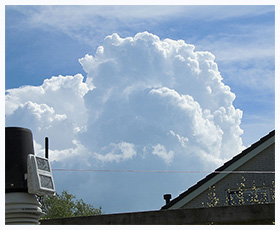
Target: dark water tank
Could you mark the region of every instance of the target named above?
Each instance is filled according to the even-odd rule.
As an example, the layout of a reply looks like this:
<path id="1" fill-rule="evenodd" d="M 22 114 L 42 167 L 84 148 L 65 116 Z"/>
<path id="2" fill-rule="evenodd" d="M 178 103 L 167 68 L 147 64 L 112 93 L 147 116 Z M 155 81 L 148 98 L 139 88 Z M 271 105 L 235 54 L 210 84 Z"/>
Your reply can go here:
<path id="1" fill-rule="evenodd" d="M 25 179 L 25 175 L 27 172 L 27 154 L 34 154 L 33 139 L 32 133 L 29 129 L 18 127 L 6 127 L 5 130 L 5 192 L 28 192 L 27 184 L 27 180 Z"/>

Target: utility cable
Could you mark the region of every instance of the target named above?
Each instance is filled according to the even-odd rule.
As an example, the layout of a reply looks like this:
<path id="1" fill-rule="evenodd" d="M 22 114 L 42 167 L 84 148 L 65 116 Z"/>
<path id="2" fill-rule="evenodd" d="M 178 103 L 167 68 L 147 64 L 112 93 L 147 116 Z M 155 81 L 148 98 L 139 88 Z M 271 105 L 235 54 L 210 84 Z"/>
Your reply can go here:
<path id="1" fill-rule="evenodd" d="M 59 172 L 115 172 L 122 173 L 126 172 L 131 173 L 186 173 L 191 174 L 206 173 L 227 174 L 231 173 L 234 174 L 275 174 L 275 171 L 252 171 L 248 170 L 244 171 L 239 170 L 237 171 L 194 171 L 180 171 L 160 170 L 124 170 L 104 169 L 61 169 L 57 168 L 59 169 L 52 169 L 52 171 Z"/>

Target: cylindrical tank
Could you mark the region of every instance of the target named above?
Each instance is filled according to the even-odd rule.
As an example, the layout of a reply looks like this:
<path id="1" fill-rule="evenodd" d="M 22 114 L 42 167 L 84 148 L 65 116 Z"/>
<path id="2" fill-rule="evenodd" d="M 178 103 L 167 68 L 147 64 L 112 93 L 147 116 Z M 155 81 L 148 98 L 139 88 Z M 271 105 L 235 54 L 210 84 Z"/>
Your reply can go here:
<path id="1" fill-rule="evenodd" d="M 5 130 L 5 192 L 28 192 L 27 183 L 25 176 L 27 172 L 27 154 L 34 154 L 33 140 L 32 133 L 29 129 L 18 127 L 6 127 Z"/>
<path id="2" fill-rule="evenodd" d="M 34 154 L 33 140 L 32 133 L 29 129 L 18 127 L 6 127 L 5 130 L 5 224 L 39 224 L 39 220 L 42 215 L 44 215 L 40 207 L 41 205 L 36 199 L 35 195 L 28 193 L 27 180 L 27 158 L 28 154 Z"/>

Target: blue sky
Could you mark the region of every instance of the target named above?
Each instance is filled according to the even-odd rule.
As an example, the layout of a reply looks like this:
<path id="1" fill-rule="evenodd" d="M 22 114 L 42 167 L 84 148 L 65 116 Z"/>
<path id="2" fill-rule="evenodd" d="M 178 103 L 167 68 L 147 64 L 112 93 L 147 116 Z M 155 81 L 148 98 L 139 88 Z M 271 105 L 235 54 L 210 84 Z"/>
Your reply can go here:
<path id="1" fill-rule="evenodd" d="M 43 154 L 43 136 L 50 136 L 50 151 L 53 169 L 148 170 L 200 171 L 212 170 L 275 128 L 275 6 L 20 6 L 5 6 L 5 78 L 6 100 L 6 126 L 22 126 L 32 129 L 37 154 Z M 95 206 L 102 206 L 105 213 L 147 210 L 155 210 L 164 205 L 163 193 L 171 193 L 175 197 L 202 178 L 206 174 L 102 172 L 66 172 L 54 171 L 54 175 L 57 191 L 67 190 Z"/>

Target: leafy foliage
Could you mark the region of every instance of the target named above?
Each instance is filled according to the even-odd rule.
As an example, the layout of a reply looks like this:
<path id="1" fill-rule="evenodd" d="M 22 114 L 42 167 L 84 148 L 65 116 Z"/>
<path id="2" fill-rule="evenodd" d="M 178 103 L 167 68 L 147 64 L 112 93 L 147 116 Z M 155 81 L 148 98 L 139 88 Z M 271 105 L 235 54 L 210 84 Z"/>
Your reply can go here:
<path id="1" fill-rule="evenodd" d="M 265 204 L 269 203 L 271 202 L 275 202 L 275 184 L 273 180 L 272 182 L 272 186 L 268 191 L 268 187 L 263 182 L 263 187 L 256 187 L 254 180 L 251 187 L 246 187 L 245 184 L 246 179 L 243 175 L 241 178 L 241 183 L 237 184 L 238 188 L 239 189 L 231 191 L 229 187 L 227 190 L 227 196 L 224 205 L 237 205 L 260 204 Z M 205 207 L 211 207 L 222 206 L 219 199 L 216 194 L 216 190 L 215 185 L 211 187 L 209 187 L 207 198 L 208 202 L 202 202 L 202 206 Z M 268 194 L 270 190 L 271 198 L 270 202 L 269 201 L 268 196 Z"/>
<path id="2" fill-rule="evenodd" d="M 102 214 L 101 207 L 97 208 L 99 209 L 93 207 L 93 205 L 85 203 L 82 199 L 77 200 L 75 196 L 71 194 L 64 190 L 61 194 L 57 194 L 53 197 L 47 196 L 40 200 L 42 204 L 42 211 L 47 214 L 42 218 L 45 219 L 61 218 L 65 217 L 86 216 L 96 215 L 100 215 Z"/>

